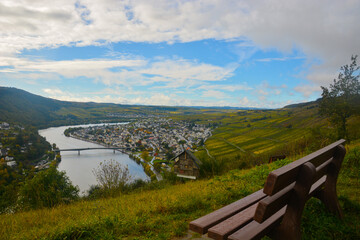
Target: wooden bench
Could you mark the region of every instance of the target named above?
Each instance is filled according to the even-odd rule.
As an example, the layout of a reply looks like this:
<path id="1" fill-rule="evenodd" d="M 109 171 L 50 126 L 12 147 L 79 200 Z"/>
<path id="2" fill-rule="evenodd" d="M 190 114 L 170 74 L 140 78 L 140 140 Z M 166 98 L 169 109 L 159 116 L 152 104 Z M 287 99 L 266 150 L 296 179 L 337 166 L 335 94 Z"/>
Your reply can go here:
<path id="1" fill-rule="evenodd" d="M 336 184 L 341 165 L 346 152 L 343 144 L 346 140 L 340 140 L 334 143 L 298 160 L 271 172 L 266 180 L 264 188 L 244 198 L 191 222 L 189 226 L 190 230 L 203 234 L 207 233 L 208 237 L 215 239 L 228 239 L 232 240 L 241 239 L 258 239 L 266 235 L 272 238 L 279 239 L 301 239 L 301 234 L 300 227 L 302 214 L 306 201 L 313 196 L 319 199 L 324 203 L 328 210 L 335 214 L 337 217 L 342 218 L 342 211 L 338 202 L 336 191 Z"/>

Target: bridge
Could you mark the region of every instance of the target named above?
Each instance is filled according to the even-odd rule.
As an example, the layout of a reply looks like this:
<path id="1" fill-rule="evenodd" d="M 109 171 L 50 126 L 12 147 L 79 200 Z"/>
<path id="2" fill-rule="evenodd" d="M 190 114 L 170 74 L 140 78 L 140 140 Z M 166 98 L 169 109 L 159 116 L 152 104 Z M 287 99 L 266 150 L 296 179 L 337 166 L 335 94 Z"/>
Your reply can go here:
<path id="1" fill-rule="evenodd" d="M 113 150 L 114 154 L 115 152 L 115 150 L 124 150 L 127 148 L 119 147 L 96 147 L 92 148 L 81 148 L 65 149 L 55 149 L 54 152 L 57 153 L 68 151 L 77 151 L 78 153 L 78 155 L 80 155 L 80 151 L 93 150 L 107 150 L 105 149 Z"/>

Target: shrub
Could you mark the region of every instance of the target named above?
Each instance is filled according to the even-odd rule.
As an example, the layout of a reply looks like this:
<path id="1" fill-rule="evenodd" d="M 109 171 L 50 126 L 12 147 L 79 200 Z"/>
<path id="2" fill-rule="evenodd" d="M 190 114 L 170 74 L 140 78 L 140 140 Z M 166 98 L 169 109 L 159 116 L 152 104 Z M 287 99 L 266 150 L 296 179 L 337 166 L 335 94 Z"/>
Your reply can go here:
<path id="1" fill-rule="evenodd" d="M 114 196 L 116 193 L 124 191 L 125 187 L 129 182 L 132 178 L 130 174 L 127 166 L 123 166 L 119 163 L 114 160 L 109 161 L 101 162 L 98 168 L 93 170 L 93 172 L 99 184 L 102 189 L 107 195 Z"/>
<path id="2" fill-rule="evenodd" d="M 33 208 L 52 207 L 63 203 L 67 203 L 78 198 L 79 188 L 72 185 L 72 184 L 65 172 L 57 170 L 55 165 L 51 165 L 49 169 L 42 171 L 37 174 L 32 178 L 27 178 L 23 186 L 21 186 L 19 193 L 19 201 L 20 207 L 27 209 L 28 208 Z"/>

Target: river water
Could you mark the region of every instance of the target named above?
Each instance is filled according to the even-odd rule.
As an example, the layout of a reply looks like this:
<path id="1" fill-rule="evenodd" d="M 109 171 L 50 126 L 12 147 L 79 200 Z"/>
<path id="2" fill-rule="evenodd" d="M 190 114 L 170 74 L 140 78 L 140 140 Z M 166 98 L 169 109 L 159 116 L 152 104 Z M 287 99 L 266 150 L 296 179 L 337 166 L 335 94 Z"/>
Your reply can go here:
<path id="1" fill-rule="evenodd" d="M 118 151 L 113 152 L 113 150 L 88 150 L 86 151 L 81 151 L 79 156 L 77 151 L 71 152 L 61 152 L 61 161 L 57 168 L 61 171 L 65 171 L 67 176 L 69 177 L 73 184 L 78 186 L 82 195 L 91 187 L 89 186 L 97 184 L 96 178 L 92 171 L 98 167 L 98 165 L 106 160 L 114 160 L 123 165 L 127 165 L 130 173 L 133 179 L 138 179 L 149 180 L 148 176 L 144 172 L 142 166 L 137 164 L 137 163 L 129 158 L 129 156 Z M 47 128 L 49 129 L 39 130 L 39 134 L 44 137 L 51 144 L 55 143 L 59 149 L 87 148 L 98 147 L 102 147 L 104 146 L 64 136 L 64 131 L 70 127 L 86 127 L 98 125 L 104 125 L 102 124 L 90 124 L 88 125 L 66 126 Z"/>

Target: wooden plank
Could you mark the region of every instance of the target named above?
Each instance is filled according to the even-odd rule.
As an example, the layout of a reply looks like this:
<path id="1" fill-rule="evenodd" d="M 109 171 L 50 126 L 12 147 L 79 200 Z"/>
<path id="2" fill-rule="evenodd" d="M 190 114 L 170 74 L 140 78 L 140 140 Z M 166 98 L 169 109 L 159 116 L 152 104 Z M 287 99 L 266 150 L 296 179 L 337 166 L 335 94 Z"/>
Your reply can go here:
<path id="1" fill-rule="evenodd" d="M 248 224 L 228 237 L 229 240 L 240 240 L 255 239 L 259 239 L 266 235 L 267 234 L 275 227 L 280 224 L 283 216 L 284 216 L 287 207 L 283 207 L 283 208 L 272 216 L 262 223 L 259 223 L 255 221 L 253 221 Z"/>
<path id="2" fill-rule="evenodd" d="M 189 227 L 190 230 L 197 232 L 201 234 L 205 234 L 209 228 L 219 223 L 225 219 L 230 217 L 243 210 L 253 204 L 267 196 L 263 193 L 263 189 L 262 189 L 250 195 L 235 202 L 213 212 L 209 214 L 190 222 Z"/>
<path id="3" fill-rule="evenodd" d="M 236 231 L 254 219 L 253 218 L 257 206 L 257 202 L 255 204 L 238 213 L 231 217 L 216 225 L 212 227 L 208 230 L 208 237 L 217 240 L 223 240 L 227 239 L 228 236 Z"/>
<path id="4" fill-rule="evenodd" d="M 267 194 L 271 196 L 273 195 L 296 180 L 300 168 L 304 163 L 309 162 L 313 163 L 315 167 L 317 167 L 332 157 L 335 153 L 336 147 L 341 144 L 345 142 L 345 140 L 340 140 L 323 148 L 298 160 L 280 168 L 270 173 L 265 184 L 264 191 Z"/>
<path id="5" fill-rule="evenodd" d="M 260 223 L 264 222 L 267 219 L 277 212 L 282 208 L 287 205 L 289 198 L 291 197 L 292 191 L 295 185 L 295 182 L 285 188 L 281 191 L 272 196 L 269 196 L 263 199 L 259 202 L 258 206 L 254 215 L 254 220 Z"/>
<path id="6" fill-rule="evenodd" d="M 326 176 L 324 176 L 321 178 L 313 184 L 309 192 L 309 198 L 318 190 L 322 188 L 324 185 L 326 180 Z"/>
<path id="7" fill-rule="evenodd" d="M 333 158 L 331 158 L 316 168 L 316 173 L 314 178 L 314 182 L 318 181 L 321 178 L 325 175 L 327 175 L 328 167 L 328 166 L 333 160 Z"/>

